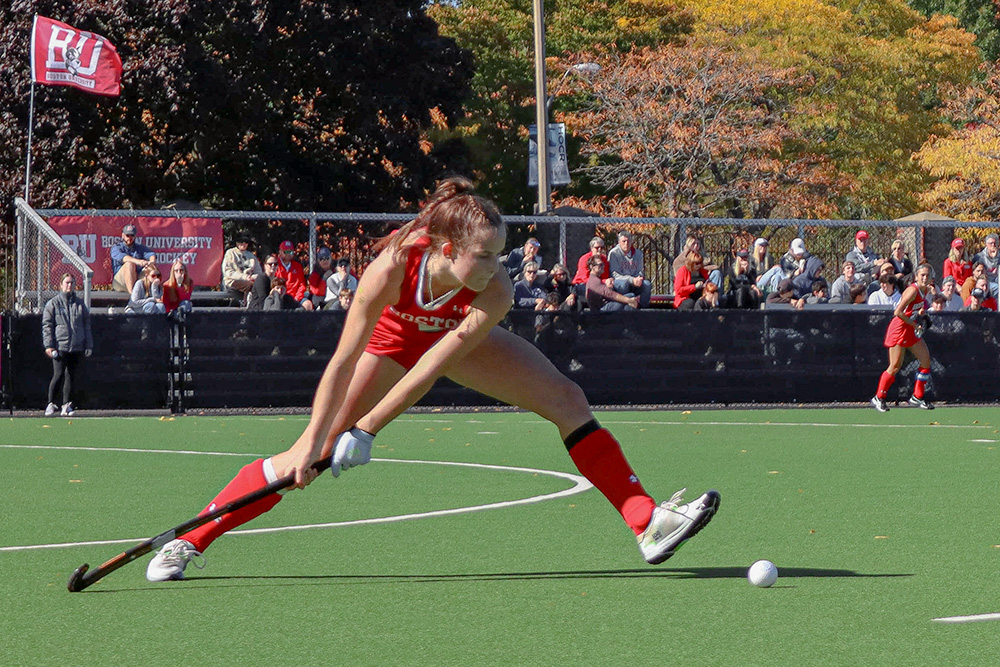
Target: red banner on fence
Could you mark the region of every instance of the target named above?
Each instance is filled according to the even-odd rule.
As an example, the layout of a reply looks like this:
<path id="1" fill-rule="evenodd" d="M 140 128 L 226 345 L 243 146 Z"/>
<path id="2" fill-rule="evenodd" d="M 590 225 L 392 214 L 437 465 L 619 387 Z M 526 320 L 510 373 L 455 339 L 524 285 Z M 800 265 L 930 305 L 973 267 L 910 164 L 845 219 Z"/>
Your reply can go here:
<path id="1" fill-rule="evenodd" d="M 134 224 L 137 229 L 136 242 L 148 246 L 156 256 L 156 262 L 165 276 L 175 259 L 180 258 L 188 267 L 189 274 L 196 285 L 217 287 L 221 282 L 221 271 L 224 252 L 221 220 L 212 218 L 130 217 L 55 216 L 48 219 L 48 223 L 62 238 L 94 271 L 93 284 L 110 284 L 113 278 L 110 251 L 113 246 L 122 240 L 122 228 L 127 224 Z"/>
<path id="2" fill-rule="evenodd" d="M 46 85 L 71 86 L 91 93 L 114 96 L 119 95 L 122 63 L 114 46 L 106 38 L 91 32 L 78 30 L 64 23 L 35 15 L 31 41 L 31 61 L 32 81 Z"/>

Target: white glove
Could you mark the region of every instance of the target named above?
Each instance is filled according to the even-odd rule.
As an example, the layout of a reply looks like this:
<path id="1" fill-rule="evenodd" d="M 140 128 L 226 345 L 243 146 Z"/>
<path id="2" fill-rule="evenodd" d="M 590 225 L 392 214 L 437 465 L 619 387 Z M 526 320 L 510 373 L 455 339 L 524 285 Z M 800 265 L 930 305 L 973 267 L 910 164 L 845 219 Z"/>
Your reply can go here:
<path id="1" fill-rule="evenodd" d="M 341 471 L 356 466 L 367 464 L 371 458 L 371 450 L 375 435 L 355 427 L 348 431 L 340 434 L 335 441 L 335 446 L 331 461 L 331 473 L 338 478 Z"/>

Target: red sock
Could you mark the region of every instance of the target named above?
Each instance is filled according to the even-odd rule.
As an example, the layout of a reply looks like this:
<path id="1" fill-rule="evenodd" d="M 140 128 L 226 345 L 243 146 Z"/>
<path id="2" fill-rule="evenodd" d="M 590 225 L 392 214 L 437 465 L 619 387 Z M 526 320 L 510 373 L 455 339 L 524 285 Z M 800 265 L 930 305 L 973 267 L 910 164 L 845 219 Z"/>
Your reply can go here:
<path id="1" fill-rule="evenodd" d="M 895 379 L 895 375 L 883 372 L 880 377 L 876 397 L 880 399 L 885 399 L 888 391 Z"/>
<path id="2" fill-rule="evenodd" d="M 930 377 L 931 368 L 919 368 L 917 373 L 913 392 L 913 396 L 919 399 L 923 399 L 926 384 Z"/>
<path id="3" fill-rule="evenodd" d="M 644 530 L 656 505 L 652 498 L 647 494 L 625 458 L 617 441 L 606 429 L 600 427 L 595 419 L 572 433 L 565 441 L 569 453 L 577 468 L 612 504 L 619 512 L 629 527 L 638 535 Z"/>
<path id="4" fill-rule="evenodd" d="M 243 524 L 273 508 L 281 500 L 281 495 L 274 493 L 236 511 L 222 516 L 180 537 L 191 543 L 197 551 L 203 552 L 220 535 Z M 236 476 L 213 500 L 201 514 L 213 511 L 236 499 L 260 489 L 268 484 L 263 471 L 264 459 L 258 459 L 242 468 Z"/>

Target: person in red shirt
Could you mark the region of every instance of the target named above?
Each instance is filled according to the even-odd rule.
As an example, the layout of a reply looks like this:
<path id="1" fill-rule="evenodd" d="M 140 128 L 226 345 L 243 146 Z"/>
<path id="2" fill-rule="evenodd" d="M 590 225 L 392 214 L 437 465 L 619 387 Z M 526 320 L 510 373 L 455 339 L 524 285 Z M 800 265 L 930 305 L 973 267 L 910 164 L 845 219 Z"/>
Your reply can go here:
<path id="1" fill-rule="evenodd" d="M 952 241 L 948 257 L 943 263 L 942 280 L 949 276 L 954 277 L 958 286 L 964 285 L 966 280 L 972 276 L 972 267 L 971 262 L 966 259 L 964 253 L 964 249 L 965 245 L 963 239 L 957 238 Z"/>
<path id="2" fill-rule="evenodd" d="M 369 462 L 375 434 L 424 395 L 438 378 L 445 376 L 458 383 L 537 414 L 554 423 L 576 468 L 609 500 L 635 534 L 641 555 L 649 564 L 663 562 L 709 522 L 719 506 L 719 494 L 713 490 L 688 503 L 679 491 L 660 506 L 646 493 L 615 438 L 597 422 L 580 387 L 559 372 L 533 344 L 499 325 L 512 307 L 513 287 L 498 259 L 506 244 L 506 224 L 493 204 L 471 193 L 472 183 L 461 177 L 443 180 L 416 218 L 375 246 L 379 253 L 360 278 L 356 298 L 347 313 L 339 343 L 317 387 L 309 422 L 301 436 L 285 452 L 247 464 L 209 505 L 218 507 L 290 475 L 296 489 L 304 488 L 320 474 L 314 463 L 327 458 L 334 475 Z M 184 567 L 220 535 L 271 509 L 283 496 L 275 493 L 168 542 L 148 564 L 147 580 L 162 581 L 183 578 Z"/>
<path id="3" fill-rule="evenodd" d="M 589 251 L 585 253 L 579 258 L 577 271 L 572 281 L 572 285 L 585 285 L 590 277 L 589 262 L 590 258 L 596 254 L 607 259 L 606 246 L 605 241 L 600 237 L 594 237 L 589 243 Z M 603 271 L 600 277 L 609 287 L 613 287 L 610 276 L 610 270 L 606 261 Z"/>
<path id="4" fill-rule="evenodd" d="M 314 307 L 311 298 L 307 296 L 308 288 L 302 265 L 294 259 L 294 247 L 291 241 L 285 240 L 279 246 L 279 262 L 275 276 L 286 279 L 286 292 L 300 303 L 303 309 L 312 311 Z"/>
<path id="5" fill-rule="evenodd" d="M 163 283 L 163 304 L 168 315 L 177 310 L 186 313 L 192 310 L 191 296 L 193 288 L 193 282 L 188 273 L 186 266 L 180 258 L 174 261 L 167 281 Z"/>
<path id="6" fill-rule="evenodd" d="M 674 305 L 675 309 L 693 310 L 695 304 L 701 297 L 702 290 L 709 277 L 708 271 L 703 268 L 703 256 L 696 251 L 687 253 L 686 264 L 678 269 L 674 281 Z"/>

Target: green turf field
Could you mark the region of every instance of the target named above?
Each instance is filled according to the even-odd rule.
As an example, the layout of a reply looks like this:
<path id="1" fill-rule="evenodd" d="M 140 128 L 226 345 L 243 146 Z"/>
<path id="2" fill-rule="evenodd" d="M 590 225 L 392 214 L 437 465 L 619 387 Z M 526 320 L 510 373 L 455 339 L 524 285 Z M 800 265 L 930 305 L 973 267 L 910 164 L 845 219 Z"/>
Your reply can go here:
<path id="1" fill-rule="evenodd" d="M 226 535 L 211 546 L 206 570 L 190 568 L 186 582 L 151 584 L 144 581 L 145 557 L 80 593 L 67 593 L 66 579 L 84 561 L 96 565 L 138 542 L 194 516 L 246 461 L 284 449 L 301 433 L 306 417 L 213 417 L 2 420 L 0 428 L 0 484 L 4 498 L 0 537 L 0 665 L 94 665 L 157 664 L 226 665 L 635 665 L 996 665 L 1000 651 L 1000 620 L 942 624 L 937 618 L 1000 613 L 1000 532 L 997 521 L 1000 408 L 947 408 L 929 412 L 900 408 L 882 416 L 871 409 L 723 411 L 604 412 L 597 417 L 616 434 L 648 491 L 661 500 L 683 485 L 695 496 L 711 486 L 722 492 L 722 508 L 711 525 L 662 566 L 647 566 L 638 554 L 632 534 L 596 489 L 571 494 L 575 481 L 544 472 L 576 473 L 553 427 L 531 414 L 406 414 L 379 435 L 371 464 L 334 479 L 327 475 L 244 528 L 280 530 Z M 782 574 L 773 589 L 758 589 L 745 581 L 746 568 L 760 557 L 774 561 Z M 366 520 L 530 499 L 551 494 L 558 497 L 491 509 L 376 522 Z M 438 464 L 434 461 L 531 468 L 535 472 Z M 11 548 L 108 540 L 133 542 L 24 549 Z"/>

